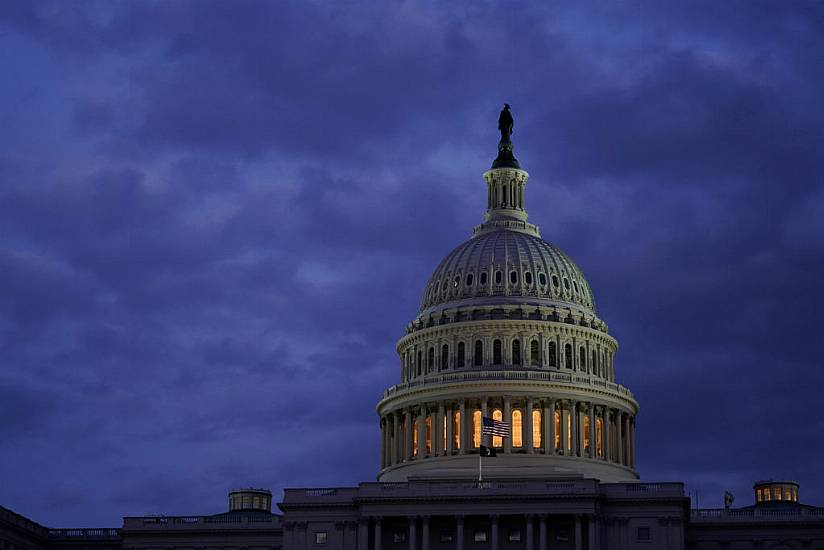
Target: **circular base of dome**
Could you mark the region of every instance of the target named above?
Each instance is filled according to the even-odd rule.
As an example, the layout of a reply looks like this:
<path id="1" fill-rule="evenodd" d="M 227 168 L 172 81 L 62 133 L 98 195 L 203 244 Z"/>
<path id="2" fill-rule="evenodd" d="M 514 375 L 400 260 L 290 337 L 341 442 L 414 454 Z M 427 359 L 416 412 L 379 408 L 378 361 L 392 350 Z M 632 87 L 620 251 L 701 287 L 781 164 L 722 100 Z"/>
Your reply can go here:
<path id="1" fill-rule="evenodd" d="M 483 476 L 491 478 L 514 477 L 520 478 L 577 477 L 596 479 L 605 483 L 638 481 L 639 476 L 633 469 L 626 466 L 598 459 L 537 454 L 500 454 L 496 457 L 483 459 Z M 414 460 L 387 467 L 378 474 L 378 482 L 404 482 L 411 478 L 477 478 L 479 471 L 479 458 L 477 454 L 431 457 L 418 461 Z"/>

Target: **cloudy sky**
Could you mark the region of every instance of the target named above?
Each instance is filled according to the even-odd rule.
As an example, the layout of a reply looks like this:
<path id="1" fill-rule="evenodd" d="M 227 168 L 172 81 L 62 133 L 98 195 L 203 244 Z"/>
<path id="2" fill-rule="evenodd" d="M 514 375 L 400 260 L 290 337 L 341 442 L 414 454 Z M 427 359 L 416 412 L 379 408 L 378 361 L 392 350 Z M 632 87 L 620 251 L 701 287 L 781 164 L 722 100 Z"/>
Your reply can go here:
<path id="1" fill-rule="evenodd" d="M 417 311 L 424 284 L 441 257 L 469 236 L 486 203 L 482 174 L 495 156 L 497 114 L 505 100 L 514 108 L 516 155 L 531 175 L 526 206 L 545 237 L 569 253 L 587 273 L 603 316 L 621 346 L 615 365 L 619 382 L 632 388 L 643 408 L 638 419 L 638 466 L 644 480 L 683 481 L 703 506 L 721 506 L 725 488 L 744 506 L 752 502 L 752 482 L 768 477 L 799 480 L 802 500 L 824 506 L 821 312 L 824 308 L 824 6 L 815 2 L 690 2 L 688 8 L 653 1 L 618 10 L 614 5 L 408 2 L 1 2 L 0 9 L 0 503 L 49 526 L 119 526 L 122 515 L 215 513 L 225 510 L 227 489 L 236 486 L 331 486 L 373 480 L 378 468 L 378 421 L 373 409 L 383 389 L 399 380 L 394 344 Z"/>

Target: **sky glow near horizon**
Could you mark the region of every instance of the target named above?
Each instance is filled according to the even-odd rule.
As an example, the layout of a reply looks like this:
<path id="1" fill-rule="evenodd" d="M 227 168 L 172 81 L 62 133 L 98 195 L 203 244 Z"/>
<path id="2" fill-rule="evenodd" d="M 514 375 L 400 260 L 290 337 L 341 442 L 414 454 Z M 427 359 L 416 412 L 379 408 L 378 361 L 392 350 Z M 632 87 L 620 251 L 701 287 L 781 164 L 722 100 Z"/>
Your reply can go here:
<path id="1" fill-rule="evenodd" d="M 219 513 L 232 486 L 270 487 L 276 502 L 283 487 L 338 486 L 373 480 L 378 468 L 379 427 L 374 407 L 384 388 L 400 380 L 395 343 L 416 314 L 425 283 L 441 258 L 468 237 L 486 207 L 482 173 L 495 157 L 497 115 L 504 101 L 513 105 L 515 154 L 531 176 L 525 195 L 529 219 L 583 268 L 611 334 L 619 340 L 616 375 L 639 399 L 637 466 L 646 481 L 683 481 L 705 507 L 722 507 L 725 488 L 743 505 L 753 502 L 752 482 L 768 477 L 798 480 L 801 501 L 824 506 L 824 478 L 819 470 L 824 419 L 818 412 L 824 378 L 819 317 L 824 308 L 824 108 L 824 6 L 811 2 L 641 3 L 625 6 L 409 2 L 353 3 L 103 2 L 6 2 L 0 8 L 0 504 L 51 527 L 118 526 L 123 515 Z"/>

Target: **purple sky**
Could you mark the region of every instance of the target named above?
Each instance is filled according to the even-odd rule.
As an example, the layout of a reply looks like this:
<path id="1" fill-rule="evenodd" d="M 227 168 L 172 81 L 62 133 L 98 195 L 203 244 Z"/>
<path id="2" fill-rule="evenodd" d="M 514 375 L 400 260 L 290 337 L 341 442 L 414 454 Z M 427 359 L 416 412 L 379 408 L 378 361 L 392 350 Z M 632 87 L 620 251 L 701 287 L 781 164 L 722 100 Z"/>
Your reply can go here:
<path id="1" fill-rule="evenodd" d="M 723 489 L 732 489 L 740 505 L 752 503 L 752 482 L 769 477 L 797 479 L 804 502 L 824 505 L 821 313 L 824 308 L 824 55 L 824 6 L 814 2 L 692 2 L 688 10 L 650 1 L 621 12 L 608 3 L 598 7 L 491 4 L 294 2 L 21 2 L 0 1 L 0 503 L 49 526 L 119 526 L 121 515 L 218 513 L 233 486 L 283 487 L 344 485 L 373 480 L 378 468 L 378 421 L 373 408 L 384 388 L 399 381 L 395 343 L 417 311 L 424 284 L 442 256 L 469 236 L 486 203 L 482 174 L 495 156 L 497 114 L 505 100 L 514 108 L 516 154 L 531 177 L 526 196 L 530 220 L 580 264 L 593 287 L 602 316 L 620 345 L 616 375 L 638 398 L 638 466 L 644 480 L 681 481 L 701 494 L 701 506 L 721 506 Z"/>

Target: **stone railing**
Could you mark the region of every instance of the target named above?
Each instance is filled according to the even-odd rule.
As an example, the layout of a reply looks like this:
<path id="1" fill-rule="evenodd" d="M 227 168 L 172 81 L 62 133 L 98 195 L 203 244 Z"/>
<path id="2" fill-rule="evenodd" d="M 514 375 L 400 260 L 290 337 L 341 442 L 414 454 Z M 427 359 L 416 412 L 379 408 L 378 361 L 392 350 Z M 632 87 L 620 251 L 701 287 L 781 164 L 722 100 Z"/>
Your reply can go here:
<path id="1" fill-rule="evenodd" d="M 598 495 L 597 481 L 589 479 L 554 480 L 530 479 L 493 480 L 483 481 L 466 479 L 464 480 L 435 480 L 391 483 L 364 483 L 359 486 L 358 498 L 428 498 L 461 496 L 466 497 L 489 496 L 506 496 L 515 493 L 519 495 Z"/>
<path id="2" fill-rule="evenodd" d="M 611 498 L 640 498 L 659 497 L 663 498 L 684 497 L 684 487 L 683 483 L 677 482 L 651 483 L 640 483 L 601 484 L 601 493 Z"/>
<path id="3" fill-rule="evenodd" d="M 625 387 L 596 376 L 572 372 L 539 370 L 529 370 L 518 367 L 510 370 L 473 370 L 455 371 L 447 373 L 432 374 L 403 383 L 392 386 L 384 391 L 383 398 L 387 398 L 397 393 L 416 388 L 434 387 L 446 384 L 488 380 L 499 381 L 536 381 L 560 383 L 574 385 L 586 385 L 619 394 L 628 398 L 634 399 L 632 392 Z"/>
<path id="4" fill-rule="evenodd" d="M 277 515 L 253 514 L 241 514 L 233 513 L 224 515 L 208 516 L 160 516 L 124 517 L 123 524 L 123 530 L 154 530 L 177 529 L 213 529 L 219 526 L 223 528 L 228 527 L 235 527 L 239 528 L 243 525 L 253 523 L 272 524 L 273 528 L 280 525 L 281 516 Z"/>
<path id="5" fill-rule="evenodd" d="M 824 521 L 824 508 L 802 507 L 789 507 L 773 508 L 756 506 L 751 508 L 737 509 L 697 509 L 691 510 L 691 520 L 698 523 L 705 522 L 750 522 L 773 521 Z"/>
<path id="6" fill-rule="evenodd" d="M 48 537 L 51 539 L 118 539 L 120 536 L 119 529 L 113 528 L 74 528 L 70 529 L 48 529 Z"/>
<path id="7" fill-rule="evenodd" d="M 343 502 L 349 502 L 357 496 L 357 488 L 348 487 L 346 488 L 314 488 L 284 489 L 283 503 L 287 505 L 294 504 L 307 504 Z"/>

